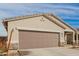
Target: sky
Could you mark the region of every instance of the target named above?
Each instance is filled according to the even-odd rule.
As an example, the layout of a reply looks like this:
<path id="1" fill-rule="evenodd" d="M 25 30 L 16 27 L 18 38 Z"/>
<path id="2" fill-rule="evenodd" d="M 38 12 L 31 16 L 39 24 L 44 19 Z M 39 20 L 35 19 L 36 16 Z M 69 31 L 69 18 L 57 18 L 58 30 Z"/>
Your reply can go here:
<path id="1" fill-rule="evenodd" d="M 79 28 L 79 4 L 77 3 L 71 4 L 73 3 L 67 4 L 69 3 L 62 3 L 64 4 L 60 3 L 41 3 L 43 4 L 39 3 L 34 3 L 36 4 L 32 3 L 25 3 L 27 4 L 23 3 L 25 4 L 19 4 L 21 3 L 17 4 L 11 3 L 13 4 L 9 3 L 10 4 L 6 3 L 8 4 L 2 4 L 1 2 L 0 7 L 0 36 L 6 36 L 7 34 L 7 33 L 2 23 L 1 24 L 2 20 L 3 19 L 11 17 L 20 16 L 35 14 L 42 13 L 50 13 L 54 14 L 58 16 L 65 22 L 69 24 L 73 27 L 75 28 Z"/>

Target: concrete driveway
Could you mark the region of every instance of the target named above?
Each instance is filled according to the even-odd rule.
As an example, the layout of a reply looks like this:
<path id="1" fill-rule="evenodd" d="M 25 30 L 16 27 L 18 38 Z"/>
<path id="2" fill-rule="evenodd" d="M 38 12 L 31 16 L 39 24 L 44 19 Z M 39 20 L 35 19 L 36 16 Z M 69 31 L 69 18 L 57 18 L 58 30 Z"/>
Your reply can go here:
<path id="1" fill-rule="evenodd" d="M 79 49 L 75 49 L 64 47 L 55 47 L 51 48 L 46 48 L 34 49 L 29 49 L 26 51 L 22 51 L 20 52 L 22 56 L 79 56 Z M 19 54 L 15 51 L 13 51 L 8 54 L 12 55 L 17 55 Z"/>

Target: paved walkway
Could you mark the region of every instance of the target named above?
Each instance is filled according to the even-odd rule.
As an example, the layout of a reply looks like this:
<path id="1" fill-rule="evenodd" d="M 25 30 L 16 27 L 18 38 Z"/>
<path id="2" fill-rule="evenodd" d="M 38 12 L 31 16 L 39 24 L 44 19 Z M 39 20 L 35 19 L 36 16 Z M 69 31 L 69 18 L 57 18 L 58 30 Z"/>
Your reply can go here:
<path id="1" fill-rule="evenodd" d="M 52 48 L 48 48 L 36 49 L 32 49 L 22 52 L 21 51 L 21 55 L 26 56 L 79 56 L 79 47 L 78 49 L 74 49 L 65 47 L 54 47 Z M 14 51 L 13 51 L 9 53 L 11 54 L 9 55 L 17 55 L 19 54 Z"/>

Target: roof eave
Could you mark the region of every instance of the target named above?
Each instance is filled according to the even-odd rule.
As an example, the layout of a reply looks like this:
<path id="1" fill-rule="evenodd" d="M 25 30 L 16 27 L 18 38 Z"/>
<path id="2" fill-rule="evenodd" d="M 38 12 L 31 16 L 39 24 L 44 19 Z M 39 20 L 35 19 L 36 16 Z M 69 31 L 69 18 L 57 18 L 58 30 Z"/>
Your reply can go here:
<path id="1" fill-rule="evenodd" d="M 53 16 L 64 24 L 70 28 L 75 31 L 77 31 L 77 30 L 67 23 L 65 22 L 59 17 L 54 14 L 51 14 L 51 16 Z"/>
<path id="2" fill-rule="evenodd" d="M 64 24 L 70 28 L 75 31 L 78 31 L 76 29 L 71 26 L 67 23 L 66 23 L 59 17 L 54 14 L 49 13 L 46 13 L 42 14 L 34 14 L 30 16 L 31 15 L 25 16 L 20 16 L 12 18 L 8 18 L 4 19 L 3 23 L 5 27 L 9 26 L 7 24 L 7 22 L 12 21 L 20 20 L 26 18 L 24 19 L 28 18 L 32 18 L 38 16 L 43 16 L 50 15 L 54 17 Z"/>

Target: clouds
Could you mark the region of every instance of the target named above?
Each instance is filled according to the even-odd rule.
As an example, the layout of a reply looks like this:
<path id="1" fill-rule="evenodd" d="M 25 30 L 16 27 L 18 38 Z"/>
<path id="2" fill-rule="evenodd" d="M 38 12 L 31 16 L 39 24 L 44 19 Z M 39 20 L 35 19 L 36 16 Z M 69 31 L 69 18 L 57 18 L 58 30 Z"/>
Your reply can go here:
<path id="1" fill-rule="evenodd" d="M 62 3 L 64 4 L 59 3 L 57 4 L 53 3 L 49 4 L 45 3 L 43 4 L 39 3 L 37 4 L 38 3 L 35 4 L 26 3 L 28 4 L 22 4 L 18 3 L 20 4 L 16 4 L 12 3 L 14 4 L 0 4 L 0 19 L 11 17 L 19 16 L 24 15 L 34 14 L 39 13 L 53 13 L 57 15 L 62 18 L 65 22 L 69 23 L 70 25 L 76 28 L 79 28 L 79 4 L 75 3 L 77 4 L 66 4 Z M 0 22 L 1 28 L 0 26 L 0 30 L 1 34 L 4 30 L 2 29 L 5 29 L 1 26 L 3 26 Z"/>
<path id="2" fill-rule="evenodd" d="M 67 15 L 67 16 L 71 16 L 72 15 L 72 16 L 76 16 L 78 12 L 79 13 L 78 9 L 79 10 L 79 8 L 76 6 L 76 7 L 74 6 L 74 7 L 72 6 L 73 4 L 0 4 L 0 12 L 3 12 L 5 18 L 5 15 L 9 17 L 12 17 L 12 16 L 26 15 L 26 14 L 31 14 L 31 13 L 47 13 L 47 12 L 52 12 L 52 13 L 55 13 L 58 14 L 59 16 L 65 15 L 66 16 Z M 3 16 L 2 14 L 1 14 Z M 7 15 L 6 14 L 7 14 Z"/>

